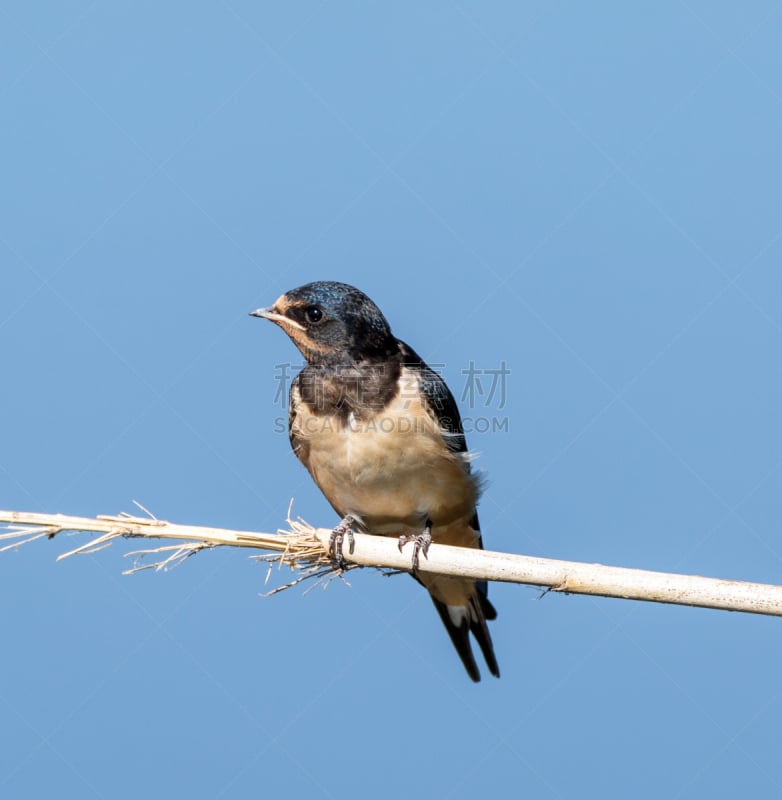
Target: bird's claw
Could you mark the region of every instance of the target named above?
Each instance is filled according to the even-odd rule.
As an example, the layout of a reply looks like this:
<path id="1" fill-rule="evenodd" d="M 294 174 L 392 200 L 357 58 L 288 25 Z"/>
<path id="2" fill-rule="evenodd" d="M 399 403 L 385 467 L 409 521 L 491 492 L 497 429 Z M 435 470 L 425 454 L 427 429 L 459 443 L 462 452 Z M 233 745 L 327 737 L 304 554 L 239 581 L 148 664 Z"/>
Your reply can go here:
<path id="1" fill-rule="evenodd" d="M 406 535 L 400 535 L 398 545 L 400 552 L 402 552 L 404 545 L 413 542 L 412 567 L 412 572 L 416 573 L 419 567 L 419 555 L 421 552 L 426 559 L 428 555 L 429 548 L 432 542 L 431 523 L 427 523 L 426 527 L 420 534 Z"/>
<path id="2" fill-rule="evenodd" d="M 332 557 L 340 566 L 344 566 L 346 563 L 343 558 L 343 543 L 346 537 L 348 541 L 348 550 L 351 555 L 354 550 L 355 544 L 353 526 L 356 520 L 352 515 L 346 515 L 337 526 L 333 529 L 329 538 L 329 553 Z"/>

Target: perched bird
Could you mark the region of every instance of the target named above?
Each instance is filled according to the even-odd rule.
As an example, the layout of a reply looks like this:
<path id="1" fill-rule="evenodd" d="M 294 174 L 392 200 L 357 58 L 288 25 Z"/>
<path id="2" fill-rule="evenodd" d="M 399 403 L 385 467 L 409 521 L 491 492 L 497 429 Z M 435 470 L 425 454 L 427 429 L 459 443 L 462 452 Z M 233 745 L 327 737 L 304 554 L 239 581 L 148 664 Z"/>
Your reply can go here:
<path id="1" fill-rule="evenodd" d="M 420 554 L 426 555 L 431 542 L 478 548 L 483 547 L 476 509 L 481 484 L 471 469 L 459 411 L 446 383 L 407 344 L 395 338 L 383 314 L 370 298 L 356 288 L 340 282 L 316 281 L 283 294 L 271 307 L 250 312 L 280 325 L 308 362 L 291 384 L 289 411 L 289 439 L 294 452 L 342 520 L 331 535 L 332 555 L 341 562 L 344 539 L 352 545 L 353 531 L 399 536 L 399 547 L 412 542 L 412 575 L 425 586 L 471 679 L 481 680 L 469 640 L 472 631 L 492 675 L 500 676 L 487 623 L 497 615 L 488 599 L 486 582 L 417 572 Z"/>

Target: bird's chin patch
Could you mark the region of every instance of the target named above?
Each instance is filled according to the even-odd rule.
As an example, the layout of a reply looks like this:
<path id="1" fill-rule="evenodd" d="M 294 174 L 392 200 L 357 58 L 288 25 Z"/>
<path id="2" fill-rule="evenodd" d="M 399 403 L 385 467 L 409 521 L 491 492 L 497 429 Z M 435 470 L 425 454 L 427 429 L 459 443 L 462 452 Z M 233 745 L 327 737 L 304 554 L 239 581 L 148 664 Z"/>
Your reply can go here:
<path id="1" fill-rule="evenodd" d="M 305 328 L 298 323 L 290 320 L 284 316 L 279 322 L 272 320 L 281 327 L 304 357 L 307 362 L 311 364 L 318 363 L 323 357 L 329 355 L 325 351 L 329 350 L 320 344 L 316 344 L 312 339 Z"/>

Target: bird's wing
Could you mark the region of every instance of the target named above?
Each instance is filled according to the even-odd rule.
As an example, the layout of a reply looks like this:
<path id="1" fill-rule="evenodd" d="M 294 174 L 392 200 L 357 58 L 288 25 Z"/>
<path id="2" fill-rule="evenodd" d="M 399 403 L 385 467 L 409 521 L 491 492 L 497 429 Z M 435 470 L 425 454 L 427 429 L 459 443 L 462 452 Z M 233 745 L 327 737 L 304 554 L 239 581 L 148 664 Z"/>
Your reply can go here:
<path id="1" fill-rule="evenodd" d="M 399 345 L 404 367 L 417 373 L 422 394 L 426 402 L 427 409 L 446 435 L 445 440 L 451 450 L 458 453 L 467 453 L 467 447 L 458 406 L 451 392 L 443 378 L 436 372 L 411 348 L 403 342 L 399 341 Z"/>
<path id="2" fill-rule="evenodd" d="M 491 674 L 499 677 L 499 671 L 487 622 L 496 618 L 497 614 L 488 597 L 488 586 L 486 581 L 465 581 L 475 587 L 466 606 L 451 606 L 439 599 L 430 591 L 433 603 L 470 677 L 476 682 L 481 678 L 470 646 L 470 632 L 474 635 L 481 649 Z M 460 414 L 454 397 L 443 378 L 431 368 L 412 348 L 400 341 L 399 345 L 405 367 L 418 373 L 421 390 L 428 410 L 445 434 L 445 442 L 454 453 L 468 453 Z M 468 525 L 477 534 L 477 547 L 483 548 L 477 510 Z M 469 460 L 464 464 L 469 471 Z"/>

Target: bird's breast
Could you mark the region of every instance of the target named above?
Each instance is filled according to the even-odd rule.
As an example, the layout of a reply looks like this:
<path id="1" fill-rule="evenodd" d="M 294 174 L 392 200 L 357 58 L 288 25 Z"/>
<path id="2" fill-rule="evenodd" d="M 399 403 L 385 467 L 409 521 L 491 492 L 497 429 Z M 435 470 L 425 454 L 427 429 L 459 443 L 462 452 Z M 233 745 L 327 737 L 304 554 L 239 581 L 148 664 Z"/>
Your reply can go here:
<path id="1" fill-rule="evenodd" d="M 470 472 L 467 454 L 453 452 L 448 446 L 446 436 L 422 402 L 417 388 L 409 374 L 399 379 L 399 390 L 386 406 L 371 414 L 339 416 L 328 414 L 319 414 L 306 404 L 293 402 L 291 437 L 297 453 L 328 500 L 341 515 L 352 514 L 358 517 L 367 529 L 380 533 L 397 532 L 406 527 L 419 530 L 427 516 L 437 526 L 472 516 L 478 496 L 477 482 Z"/>

